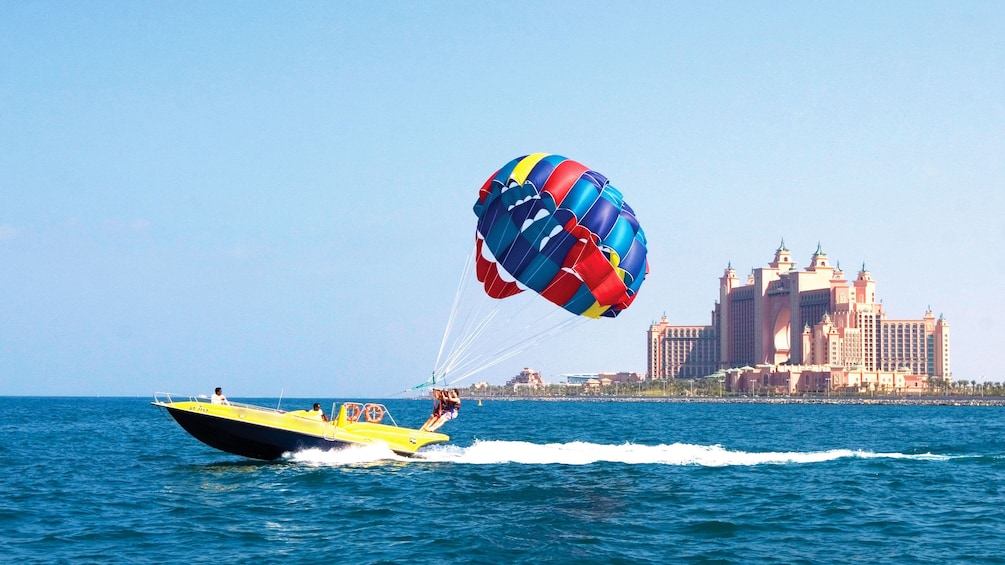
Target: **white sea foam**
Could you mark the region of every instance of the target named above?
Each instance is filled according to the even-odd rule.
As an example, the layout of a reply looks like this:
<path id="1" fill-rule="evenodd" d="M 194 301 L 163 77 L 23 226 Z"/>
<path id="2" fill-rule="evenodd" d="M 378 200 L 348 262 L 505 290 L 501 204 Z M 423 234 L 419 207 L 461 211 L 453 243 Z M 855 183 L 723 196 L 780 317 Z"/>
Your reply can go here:
<path id="1" fill-rule="evenodd" d="M 952 456 L 929 454 L 880 453 L 868 451 L 847 449 L 800 452 L 757 452 L 730 450 L 718 445 L 699 445 L 678 443 L 651 446 L 628 443 L 620 444 L 598 444 L 583 442 L 540 444 L 517 441 L 477 441 L 469 447 L 442 445 L 426 448 L 413 458 L 401 457 L 384 445 L 356 446 L 330 451 L 312 449 L 286 455 L 285 460 L 312 466 L 333 466 L 354 465 L 390 461 L 419 461 L 478 465 L 491 464 L 584 465 L 603 462 L 630 464 L 658 464 L 678 466 L 698 466 L 713 467 L 819 463 L 845 458 L 871 459 L 876 458 L 923 460 L 949 460 Z"/>
<path id="2" fill-rule="evenodd" d="M 932 460 L 946 460 L 949 456 L 925 454 L 880 453 L 848 449 L 802 452 L 755 452 L 730 450 L 718 445 L 671 444 L 650 446 L 627 443 L 615 445 L 607 445 L 582 442 L 543 444 L 514 441 L 476 441 L 472 446 L 464 448 L 453 446 L 435 446 L 420 453 L 421 458 L 428 461 L 474 464 L 500 464 L 505 463 L 583 465 L 601 462 L 612 462 L 630 464 L 650 464 L 706 466 L 710 467 L 816 463 L 845 458 L 886 458 Z"/>
<path id="3" fill-rule="evenodd" d="M 383 444 L 375 444 L 366 446 L 350 446 L 342 449 L 332 450 L 310 449 L 284 455 L 284 459 L 302 464 L 314 466 L 336 466 L 364 464 L 390 460 L 401 461 L 407 459 L 396 454 L 387 446 Z"/>

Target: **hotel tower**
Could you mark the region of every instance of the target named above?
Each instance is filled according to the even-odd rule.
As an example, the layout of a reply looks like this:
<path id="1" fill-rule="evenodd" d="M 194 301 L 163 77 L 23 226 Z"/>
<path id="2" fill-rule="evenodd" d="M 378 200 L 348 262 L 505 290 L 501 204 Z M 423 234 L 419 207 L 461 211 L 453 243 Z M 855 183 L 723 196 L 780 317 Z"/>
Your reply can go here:
<path id="1" fill-rule="evenodd" d="M 850 371 L 873 375 L 882 383 L 884 373 L 949 378 L 949 324 L 942 316 L 936 319 L 930 310 L 918 320 L 889 320 L 876 296 L 876 283 L 864 265 L 851 282 L 847 280 L 839 265 L 832 265 L 819 245 L 807 268 L 798 271 L 783 240 L 768 266 L 755 269 L 743 281 L 729 264 L 719 280 L 719 299 L 713 310 L 711 324 L 706 326 L 672 326 L 665 316 L 648 330 L 648 372 L 651 379 L 690 378 L 709 375 L 721 369 L 767 367 L 790 372 L 798 367 L 818 373 L 836 371 L 842 375 Z"/>

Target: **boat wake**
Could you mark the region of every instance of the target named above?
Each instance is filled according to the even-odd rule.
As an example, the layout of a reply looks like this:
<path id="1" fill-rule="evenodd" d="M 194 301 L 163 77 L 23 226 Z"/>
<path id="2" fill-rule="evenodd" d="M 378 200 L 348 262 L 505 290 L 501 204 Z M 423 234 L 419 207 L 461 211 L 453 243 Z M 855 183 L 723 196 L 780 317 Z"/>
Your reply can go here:
<path id="1" fill-rule="evenodd" d="M 433 446 L 419 452 L 414 458 L 400 457 L 384 446 L 353 447 L 336 451 L 308 450 L 288 455 L 286 460 L 313 465 L 351 465 L 384 461 L 414 461 L 482 465 L 487 464 L 585 465 L 606 462 L 629 464 L 656 464 L 676 466 L 693 466 L 716 467 L 819 463 L 846 458 L 869 459 L 877 458 L 944 461 L 954 456 L 930 454 L 881 453 L 848 449 L 802 452 L 755 452 L 730 450 L 718 445 L 671 444 L 650 446 L 628 443 L 615 445 L 580 442 L 541 444 L 518 441 L 477 441 L 469 447 L 446 445 Z"/>
<path id="2" fill-rule="evenodd" d="M 712 467 L 825 462 L 845 458 L 889 458 L 935 460 L 947 460 L 950 456 L 924 454 L 878 453 L 859 450 L 844 449 L 810 452 L 753 452 L 729 450 L 718 445 L 675 444 L 650 446 L 627 443 L 618 445 L 608 445 L 580 442 L 553 444 L 537 444 L 515 441 L 479 441 L 469 447 L 438 446 L 419 454 L 424 460 L 476 464 L 498 464 L 502 463 L 583 465 L 601 462 L 611 462 L 629 464 L 658 464 L 680 466 L 703 466 Z"/>
<path id="3" fill-rule="evenodd" d="M 410 459 L 394 453 L 387 445 L 376 444 L 364 446 L 358 445 L 349 446 L 342 449 L 331 450 L 311 449 L 284 454 L 283 459 L 295 463 L 317 466 L 335 466 L 356 465 L 389 461 L 406 461 Z"/>

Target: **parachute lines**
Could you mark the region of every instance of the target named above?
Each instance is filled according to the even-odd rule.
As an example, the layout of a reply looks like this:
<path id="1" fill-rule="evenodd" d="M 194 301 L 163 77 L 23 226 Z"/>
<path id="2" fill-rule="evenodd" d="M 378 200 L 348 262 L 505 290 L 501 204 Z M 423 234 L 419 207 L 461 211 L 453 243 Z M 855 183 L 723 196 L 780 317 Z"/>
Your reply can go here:
<path id="1" fill-rule="evenodd" d="M 632 209 L 605 176 L 563 156 L 538 153 L 515 158 L 494 173 L 480 188 L 473 210 L 477 218 L 474 248 L 464 266 L 453 301 L 430 381 L 414 388 L 455 383 L 509 359 L 587 320 L 602 317 L 613 318 L 631 305 L 648 271 L 646 237 Z"/>

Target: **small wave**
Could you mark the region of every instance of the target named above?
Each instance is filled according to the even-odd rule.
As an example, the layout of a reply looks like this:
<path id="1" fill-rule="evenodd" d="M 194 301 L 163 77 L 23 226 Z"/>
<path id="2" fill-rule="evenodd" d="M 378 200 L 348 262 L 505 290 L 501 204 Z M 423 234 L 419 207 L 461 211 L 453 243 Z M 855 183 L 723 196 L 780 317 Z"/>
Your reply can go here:
<path id="1" fill-rule="evenodd" d="M 607 445 L 582 442 L 539 444 L 516 441 L 477 441 L 469 447 L 436 446 L 420 453 L 418 457 L 427 461 L 473 464 L 500 464 L 504 463 L 584 465 L 601 462 L 611 462 L 629 464 L 658 464 L 684 466 L 690 465 L 711 467 L 817 463 L 846 458 L 885 458 L 927 460 L 947 460 L 950 456 L 927 454 L 880 453 L 859 450 L 839 449 L 811 452 L 753 452 L 729 450 L 718 445 L 675 444 L 650 446 L 633 444 Z"/>

